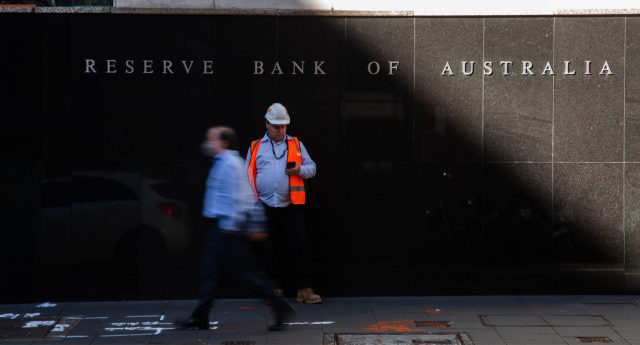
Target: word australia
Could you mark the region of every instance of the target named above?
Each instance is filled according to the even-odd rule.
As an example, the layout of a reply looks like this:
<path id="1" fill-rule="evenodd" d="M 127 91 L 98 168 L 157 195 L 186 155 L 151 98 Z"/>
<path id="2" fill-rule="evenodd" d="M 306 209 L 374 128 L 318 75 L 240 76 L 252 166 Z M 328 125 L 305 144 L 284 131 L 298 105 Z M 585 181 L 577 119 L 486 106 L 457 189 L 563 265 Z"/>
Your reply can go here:
<path id="1" fill-rule="evenodd" d="M 531 61 L 523 61 L 519 62 L 509 61 L 500 61 L 495 63 L 492 61 L 485 61 L 482 67 L 483 75 L 493 75 L 495 69 L 497 73 L 501 73 L 504 75 L 509 75 L 521 73 L 523 75 L 535 75 L 536 71 L 542 75 L 557 75 L 549 61 L 543 66 L 534 66 Z M 595 72 L 601 75 L 615 75 L 606 60 L 602 65 L 594 63 L 591 61 L 586 61 L 582 64 L 564 60 L 564 64 L 558 72 L 567 75 L 574 75 L 577 73 L 583 73 L 588 76 Z M 458 73 L 469 76 L 474 74 L 476 67 L 476 61 L 461 61 L 459 69 L 456 69 L 456 64 L 452 65 L 447 61 L 442 71 L 441 76 L 454 76 Z"/>

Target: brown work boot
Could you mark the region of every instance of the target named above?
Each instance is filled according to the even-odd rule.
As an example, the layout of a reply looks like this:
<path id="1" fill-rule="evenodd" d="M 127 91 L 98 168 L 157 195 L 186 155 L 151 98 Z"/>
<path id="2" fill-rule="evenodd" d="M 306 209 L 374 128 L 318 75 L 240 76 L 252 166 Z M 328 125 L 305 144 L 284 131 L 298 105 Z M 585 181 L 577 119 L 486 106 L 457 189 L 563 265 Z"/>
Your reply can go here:
<path id="1" fill-rule="evenodd" d="M 321 297 L 319 295 L 315 294 L 312 288 L 304 288 L 306 289 L 302 289 L 298 290 L 297 297 L 297 302 L 304 302 L 309 304 L 322 303 Z"/>
<path id="2" fill-rule="evenodd" d="M 281 298 L 285 297 L 283 295 L 283 290 L 281 289 L 274 289 L 274 292 L 280 296 Z M 272 301 L 271 301 L 267 299 L 266 305 L 267 303 L 267 305 L 271 305 L 273 304 Z"/>

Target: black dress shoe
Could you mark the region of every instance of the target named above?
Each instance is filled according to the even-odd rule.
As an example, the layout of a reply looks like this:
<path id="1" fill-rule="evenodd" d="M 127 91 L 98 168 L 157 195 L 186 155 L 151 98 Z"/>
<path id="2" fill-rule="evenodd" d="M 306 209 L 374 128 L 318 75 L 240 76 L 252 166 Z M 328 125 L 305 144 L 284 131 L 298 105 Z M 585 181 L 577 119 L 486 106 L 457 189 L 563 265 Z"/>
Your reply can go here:
<path id="1" fill-rule="evenodd" d="M 205 330 L 209 329 L 209 324 L 208 320 L 196 319 L 195 320 L 192 316 L 191 318 L 184 320 L 186 319 L 177 319 L 174 321 L 174 325 L 177 329 L 181 329 L 196 328 L 200 330 Z"/>

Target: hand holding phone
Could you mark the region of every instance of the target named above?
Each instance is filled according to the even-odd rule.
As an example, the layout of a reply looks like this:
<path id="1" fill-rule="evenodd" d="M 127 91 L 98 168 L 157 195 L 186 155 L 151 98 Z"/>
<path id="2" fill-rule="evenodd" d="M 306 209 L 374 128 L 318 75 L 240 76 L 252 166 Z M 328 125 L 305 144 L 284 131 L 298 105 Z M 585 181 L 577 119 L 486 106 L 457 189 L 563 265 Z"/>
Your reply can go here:
<path id="1" fill-rule="evenodd" d="M 286 169 L 290 169 L 295 168 L 296 164 L 295 162 L 287 162 Z"/>

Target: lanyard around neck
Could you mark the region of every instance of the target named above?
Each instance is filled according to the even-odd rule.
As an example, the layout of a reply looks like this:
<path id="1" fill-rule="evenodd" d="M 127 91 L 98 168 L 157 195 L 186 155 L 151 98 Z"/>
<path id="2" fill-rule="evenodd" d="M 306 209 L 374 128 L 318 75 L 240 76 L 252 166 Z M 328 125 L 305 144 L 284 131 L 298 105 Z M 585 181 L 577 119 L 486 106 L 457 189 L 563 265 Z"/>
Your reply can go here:
<path id="1" fill-rule="evenodd" d="M 285 153 L 287 153 L 288 149 L 288 144 L 287 146 L 285 142 L 285 149 L 281 156 L 279 157 L 276 155 L 273 142 L 270 138 L 269 140 L 270 142 L 272 147 L 272 151 L 275 158 L 278 160 L 284 157 Z M 285 139 L 286 141 L 286 136 Z"/>

